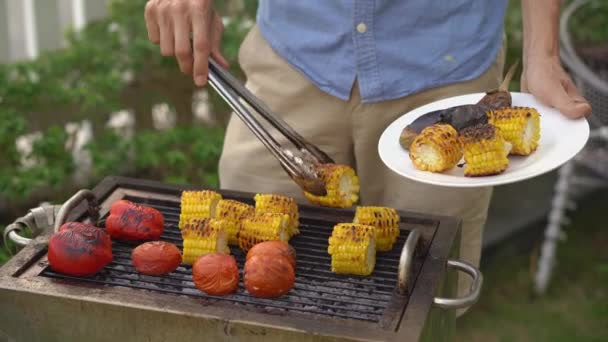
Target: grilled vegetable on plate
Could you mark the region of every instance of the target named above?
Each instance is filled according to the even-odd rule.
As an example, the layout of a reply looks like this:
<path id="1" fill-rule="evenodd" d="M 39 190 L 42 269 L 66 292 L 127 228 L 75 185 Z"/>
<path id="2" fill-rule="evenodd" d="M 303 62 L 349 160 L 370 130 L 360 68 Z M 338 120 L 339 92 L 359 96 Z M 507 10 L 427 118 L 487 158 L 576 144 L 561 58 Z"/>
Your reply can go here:
<path id="1" fill-rule="evenodd" d="M 509 165 L 508 155 L 511 150 L 512 145 L 506 141 L 502 136 L 499 128 L 489 124 L 481 124 L 464 129 L 461 133 L 460 136 L 464 153 L 465 165 L 464 176 L 485 176 L 498 174 L 504 171 Z"/>
<path id="2" fill-rule="evenodd" d="M 487 121 L 453 129 L 457 131 L 464 158 L 457 166 L 440 171 L 427 171 L 411 158 L 412 149 L 404 149 L 400 142 L 401 134 L 404 128 L 428 113 L 456 106 L 479 103 L 488 93 L 474 93 L 442 99 L 422 106 L 404 114 L 388 125 L 378 140 L 378 152 L 381 160 L 392 172 L 413 181 L 437 186 L 452 187 L 488 187 L 518 182 L 542 175 L 558 168 L 576 156 L 586 144 L 590 133 L 589 124 L 585 118 L 571 119 L 557 110 L 542 103 L 531 94 L 510 91 L 511 105 L 496 107 L 486 112 Z M 495 137 L 503 140 L 512 146 L 506 161 L 497 151 L 494 159 L 477 161 L 473 156 L 474 142 L 484 136 L 488 142 L 492 142 L 489 132 Z M 493 127 L 495 130 L 486 129 L 477 137 L 472 133 L 477 130 L 470 127 Z M 469 142 L 468 157 L 463 142 Z M 415 147 L 413 157 L 421 155 Z M 420 130 L 436 125 L 446 123 L 434 123 Z M 495 151 L 501 150 L 498 142 Z M 567 131 L 568 139 L 563 138 Z M 491 171 L 482 171 L 483 167 Z M 489 165 L 492 160 L 495 164 Z"/>
<path id="3" fill-rule="evenodd" d="M 458 140 L 458 133 L 451 125 L 445 124 L 435 124 L 424 129 L 414 140 L 410 148 L 410 157 L 413 163 L 418 169 L 433 172 L 442 172 L 451 169 L 456 166 L 461 159 L 463 155 L 462 149 Z"/>

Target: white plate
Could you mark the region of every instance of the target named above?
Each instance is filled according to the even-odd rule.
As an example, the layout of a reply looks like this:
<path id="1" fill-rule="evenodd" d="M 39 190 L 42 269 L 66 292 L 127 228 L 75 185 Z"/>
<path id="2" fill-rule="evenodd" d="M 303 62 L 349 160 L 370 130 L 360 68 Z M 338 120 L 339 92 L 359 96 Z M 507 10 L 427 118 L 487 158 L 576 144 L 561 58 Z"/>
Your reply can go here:
<path id="1" fill-rule="evenodd" d="M 556 110 L 542 104 L 530 94 L 512 92 L 513 106 L 527 106 L 536 108 L 541 115 L 541 136 L 537 150 L 528 156 L 509 156 L 510 163 L 508 167 L 503 173 L 491 176 L 475 177 L 465 177 L 463 172 L 465 168 L 457 167 L 443 173 L 435 173 L 419 170 L 412 164 L 408 152 L 399 145 L 399 138 L 403 128 L 420 116 L 431 111 L 464 104 L 473 104 L 483 97 L 486 93 L 477 93 L 443 99 L 420 107 L 403 115 L 387 127 L 379 139 L 378 151 L 381 159 L 391 170 L 404 177 L 423 183 L 449 187 L 478 187 L 499 185 L 517 182 L 541 175 L 557 168 L 575 156 L 585 145 L 589 137 L 589 126 L 586 119 L 569 119 Z"/>

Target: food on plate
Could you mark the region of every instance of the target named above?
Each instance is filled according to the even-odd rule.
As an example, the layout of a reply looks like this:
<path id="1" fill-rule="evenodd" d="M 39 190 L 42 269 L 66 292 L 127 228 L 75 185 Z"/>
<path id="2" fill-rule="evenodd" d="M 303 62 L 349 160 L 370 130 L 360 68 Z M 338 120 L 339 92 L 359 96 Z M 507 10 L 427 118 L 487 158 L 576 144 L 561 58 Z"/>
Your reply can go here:
<path id="1" fill-rule="evenodd" d="M 266 241 L 270 241 L 277 240 L 287 242 L 289 239 L 288 227 L 289 221 L 289 215 L 285 214 L 267 212 L 246 217 L 242 221 L 237 236 L 239 246 L 243 252 L 247 252 L 251 248 L 257 244 Z"/>
<path id="2" fill-rule="evenodd" d="M 458 132 L 468 127 L 486 123 L 488 122 L 487 112 L 494 109 L 512 106 L 512 100 L 511 95 L 508 89 L 509 84 L 519 63 L 515 62 L 510 68 L 498 89 L 487 91 L 485 96 L 475 104 L 471 104 L 455 106 L 426 113 L 417 118 L 403 129 L 400 135 L 399 141 L 401 146 L 405 149 L 409 149 L 415 138 L 427 127 L 437 124 L 448 124 L 455 128 Z"/>
<path id="3" fill-rule="evenodd" d="M 287 258 L 290 263 L 295 271 L 296 267 L 296 251 L 289 243 L 281 241 L 275 240 L 273 241 L 267 241 L 259 243 L 254 246 L 248 251 L 246 256 L 246 260 L 248 260 L 254 256 L 266 255 L 272 256 L 283 257 Z"/>
<path id="4" fill-rule="evenodd" d="M 142 244 L 133 249 L 131 256 L 132 264 L 139 273 L 150 275 L 163 275 L 173 272 L 181 264 L 182 258 L 181 253 L 178 247 L 171 243 L 163 241 L 150 241 Z"/>
<path id="5" fill-rule="evenodd" d="M 454 168 L 461 159 L 463 154 L 458 138 L 458 133 L 453 127 L 447 124 L 435 124 L 424 129 L 414 140 L 410 148 L 409 156 L 415 167 L 423 171 L 440 172 L 446 171 Z"/>
<path id="6" fill-rule="evenodd" d="M 499 128 L 503 138 L 513 145 L 510 154 L 517 155 L 521 155 L 525 156 L 529 155 L 537 149 L 540 138 L 540 114 L 535 108 L 527 107 L 507 107 L 490 111 L 488 114 L 489 118 L 489 123 Z"/>
<path id="7" fill-rule="evenodd" d="M 255 212 L 257 213 L 270 212 L 288 214 L 290 219 L 289 226 L 289 233 L 290 237 L 299 234 L 299 213 L 298 206 L 294 198 L 282 195 L 274 194 L 261 194 L 259 193 L 254 196 L 255 204 Z"/>
<path id="8" fill-rule="evenodd" d="M 243 272 L 244 284 L 247 291 L 252 295 L 256 297 L 269 298 L 275 298 L 280 297 L 286 294 L 294 287 L 295 281 L 295 269 L 293 268 L 289 258 L 275 255 L 265 255 L 259 254 L 251 257 L 245 263 Z"/>
<path id="9" fill-rule="evenodd" d="M 305 191 L 304 195 L 312 203 L 322 206 L 344 208 L 350 207 L 358 201 L 360 188 L 359 181 L 354 169 L 347 165 L 337 164 L 321 164 L 316 167 L 320 177 L 325 182 L 326 196 L 317 196 Z"/>
<path id="10" fill-rule="evenodd" d="M 332 234 L 329 238 L 328 254 L 331 254 L 331 269 L 333 273 L 360 275 L 368 275 L 372 273 L 375 267 L 376 259 L 376 228 L 372 226 L 359 224 L 347 223 L 339 223 L 334 226 Z"/>
<path id="11" fill-rule="evenodd" d="M 223 199 L 218 202 L 216 210 L 216 214 L 215 218 L 225 221 L 226 225 L 226 230 L 228 238 L 228 245 L 238 245 L 237 235 L 241 222 L 244 218 L 252 215 L 255 213 L 255 209 L 252 205 L 238 201 L 229 199 Z"/>
<path id="12" fill-rule="evenodd" d="M 179 223 L 178 224 L 180 231 L 183 227 L 190 219 L 214 218 L 217 204 L 222 199 L 222 195 L 214 191 L 208 190 L 202 190 L 200 191 L 183 191 L 181 194 Z"/>
<path id="13" fill-rule="evenodd" d="M 400 217 L 394 208 L 378 206 L 358 206 L 356 209 L 353 223 L 374 226 L 376 229 L 376 247 L 377 251 L 390 251 L 400 234 Z"/>
<path id="14" fill-rule="evenodd" d="M 126 200 L 118 200 L 111 205 L 110 212 L 105 224 L 106 230 L 111 237 L 115 239 L 131 242 L 153 240 L 158 240 L 164 229 L 164 217 L 157 209 L 139 204 Z"/>
<path id="15" fill-rule="evenodd" d="M 227 241 L 227 233 L 225 229 L 226 223 L 222 220 L 210 218 L 204 218 L 202 219 L 193 219 L 188 222 L 181 231 L 183 242 L 183 253 L 182 262 L 190 265 L 194 263 L 196 259 L 204 255 L 219 252 L 217 253 L 229 254 L 230 252 Z"/>
<path id="16" fill-rule="evenodd" d="M 490 124 L 484 124 L 467 128 L 461 132 L 460 139 L 463 147 L 465 164 L 464 175 L 468 177 L 493 175 L 501 173 L 507 168 L 509 164 L 508 155 L 511 149 L 511 144 L 504 139 L 500 133 L 500 129 Z"/>
<path id="17" fill-rule="evenodd" d="M 198 289 L 210 295 L 219 296 L 224 296 L 233 293 L 237 290 L 240 276 L 238 267 L 235 258 L 231 255 L 219 253 L 211 253 L 198 258 L 192 267 L 192 278 L 193 282 Z"/>
<path id="18" fill-rule="evenodd" d="M 51 236 L 48 246 L 48 261 L 50 266 L 54 271 L 68 275 L 75 276 L 91 276 L 97 273 L 113 260 L 112 245 L 110 236 L 102 229 L 92 225 L 78 222 L 69 222 L 62 225 L 58 231 Z"/>

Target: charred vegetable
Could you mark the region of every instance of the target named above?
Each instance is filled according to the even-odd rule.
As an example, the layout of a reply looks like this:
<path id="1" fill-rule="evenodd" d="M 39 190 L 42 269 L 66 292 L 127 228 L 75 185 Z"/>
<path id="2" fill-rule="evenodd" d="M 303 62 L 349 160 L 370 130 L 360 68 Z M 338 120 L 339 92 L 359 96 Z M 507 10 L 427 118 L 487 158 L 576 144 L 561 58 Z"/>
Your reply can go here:
<path id="1" fill-rule="evenodd" d="M 445 124 L 435 124 L 424 129 L 414 140 L 410 148 L 409 156 L 415 167 L 423 171 L 440 172 L 449 170 L 456 166 L 462 157 L 462 150 L 458 140 L 458 133 L 452 126 Z"/>
<path id="2" fill-rule="evenodd" d="M 517 61 L 509 70 L 499 88 L 495 90 L 488 91 L 484 97 L 475 104 L 455 106 L 427 113 L 419 117 L 410 124 L 404 128 L 400 136 L 400 144 L 405 149 L 409 149 L 416 136 L 421 133 L 423 129 L 438 123 L 449 124 L 459 132 L 468 127 L 488 123 L 488 118 L 487 113 L 491 110 L 506 107 L 510 107 L 512 104 L 511 94 L 508 90 L 508 86 L 512 78 L 518 63 Z"/>
<path id="3" fill-rule="evenodd" d="M 150 275 L 163 275 L 173 272 L 180 264 L 182 260 L 181 252 L 178 247 L 171 243 L 163 241 L 150 241 L 142 244 L 136 247 L 132 252 L 131 256 L 132 264 L 139 273 Z"/>
<path id="4" fill-rule="evenodd" d="M 218 202 L 215 217 L 224 221 L 229 245 L 238 245 L 237 234 L 242 220 L 247 217 L 251 216 L 255 214 L 255 208 L 251 205 L 231 199 L 223 199 Z"/>
<path id="5" fill-rule="evenodd" d="M 332 235 L 329 238 L 328 254 L 331 255 L 331 272 L 342 274 L 367 275 L 372 273 L 375 267 L 376 261 L 376 231 L 375 227 L 361 224 L 339 223 L 333 227 Z"/>
<path id="6" fill-rule="evenodd" d="M 183 263 L 188 264 L 192 264 L 200 257 L 207 254 L 218 253 L 229 254 L 230 250 L 228 246 L 228 239 L 226 229 L 226 221 L 208 218 L 202 219 L 192 219 L 189 223 L 185 225 L 181 232 L 183 243 Z"/>
<path id="7" fill-rule="evenodd" d="M 289 238 L 288 226 L 289 222 L 289 215 L 277 213 L 267 212 L 248 217 L 242 220 L 237 237 L 239 245 L 242 251 L 247 252 L 257 244 L 266 241 L 282 241 L 287 242 Z"/>
<path id="8" fill-rule="evenodd" d="M 289 227 L 289 233 L 290 237 L 299 234 L 299 213 L 298 206 L 294 198 L 276 194 L 263 194 L 259 193 L 254 196 L 255 204 L 255 211 L 257 214 L 267 212 L 271 212 L 284 214 L 288 214 L 290 218 Z"/>
<path id="9" fill-rule="evenodd" d="M 222 195 L 216 192 L 208 190 L 202 190 L 200 191 L 183 191 L 181 195 L 180 208 L 180 214 L 178 226 L 180 230 L 187 224 L 189 220 L 193 219 L 210 218 L 214 218 L 216 214 L 216 208 L 220 200 L 222 200 Z"/>
<path id="10" fill-rule="evenodd" d="M 494 126 L 489 124 L 484 124 L 466 128 L 462 131 L 460 137 L 464 152 L 465 166 L 464 175 L 469 177 L 493 175 L 501 173 L 507 168 L 509 161 L 507 157 L 511 148 L 511 144 L 504 140 L 500 133 L 500 130 Z"/>
<path id="11" fill-rule="evenodd" d="M 113 260 L 112 245 L 110 237 L 105 231 L 92 225 L 76 222 L 70 222 L 61 226 L 57 233 L 53 234 L 49 241 L 48 250 L 48 259 L 50 267 L 55 271 L 68 275 L 77 276 L 91 276 L 97 273 Z"/>
<path id="12" fill-rule="evenodd" d="M 353 223 L 358 224 L 374 226 L 376 228 L 377 248 L 378 251 L 390 251 L 400 234 L 399 226 L 400 224 L 400 217 L 394 208 L 375 206 L 358 206 L 356 209 Z"/>
<path id="13" fill-rule="evenodd" d="M 154 208 L 145 206 L 125 200 L 118 200 L 111 205 L 109 216 L 106 221 L 106 230 L 114 239 L 126 241 L 130 242 L 152 240 L 158 240 L 164 229 L 164 218 L 162 214 Z"/>
<path id="14" fill-rule="evenodd" d="M 276 240 L 274 241 L 267 241 L 257 244 L 247 252 L 246 260 L 248 260 L 255 256 L 266 255 L 272 256 L 283 257 L 287 258 L 294 269 L 296 269 L 296 253 L 294 248 L 286 242 Z"/>
<path id="15" fill-rule="evenodd" d="M 489 112 L 489 122 L 500 129 L 501 133 L 505 140 L 512 144 L 511 154 L 518 155 L 528 155 L 535 151 L 538 146 L 540 138 L 540 115 L 536 109 L 525 107 L 512 107 L 508 108 L 503 108 L 495 110 Z"/>
<path id="16" fill-rule="evenodd" d="M 323 196 L 316 196 L 307 192 L 304 192 L 305 197 L 312 203 L 317 205 L 329 207 L 346 208 L 350 207 L 358 201 L 360 188 L 359 180 L 353 168 L 347 165 L 337 164 L 321 164 L 317 166 L 321 179 L 325 182 L 327 195 Z"/>
<path id="17" fill-rule="evenodd" d="M 197 259 L 192 268 L 192 278 L 193 282 L 198 289 L 210 295 L 219 296 L 223 296 L 228 295 L 236 291 L 238 287 L 240 277 L 238 267 L 235 258 L 230 255 L 218 253 L 212 253 L 203 256 Z"/>
<path id="18" fill-rule="evenodd" d="M 267 298 L 275 298 L 280 297 L 286 294 L 294 287 L 295 281 L 295 271 L 289 259 L 285 257 L 274 255 L 264 255 L 261 254 L 250 257 L 245 263 L 243 271 L 244 285 L 247 291 L 252 295 L 256 297 Z"/>

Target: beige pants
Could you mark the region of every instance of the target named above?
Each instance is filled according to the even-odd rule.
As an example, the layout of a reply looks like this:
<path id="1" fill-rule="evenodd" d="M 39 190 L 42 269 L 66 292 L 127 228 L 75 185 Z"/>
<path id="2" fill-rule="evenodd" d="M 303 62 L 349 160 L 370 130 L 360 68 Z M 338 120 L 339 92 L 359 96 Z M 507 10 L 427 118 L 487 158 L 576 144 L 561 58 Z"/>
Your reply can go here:
<path id="1" fill-rule="evenodd" d="M 361 201 L 363 205 L 378 205 L 391 206 L 399 209 L 432 214 L 455 216 L 463 220 L 462 243 L 460 249 L 461 259 L 478 266 L 480 258 L 482 234 L 492 193 L 492 188 L 455 189 L 439 187 L 413 182 L 396 175 L 382 163 L 377 152 L 378 140 L 384 129 L 393 121 L 404 113 L 424 104 L 446 97 L 496 88 L 501 82 L 504 60 L 504 45 L 495 63 L 480 77 L 471 81 L 430 90 L 395 100 L 372 104 L 362 104 L 356 85 L 349 101 L 345 102 L 320 91 L 302 74 L 274 52 L 254 26 L 244 41 L 239 52 L 239 62 L 247 78 L 246 86 L 297 131 L 330 155 L 336 162 L 348 164 L 355 167 L 361 183 Z M 227 129 L 224 148 L 219 165 L 220 186 L 224 189 L 258 192 L 274 192 L 292 196 L 305 203 L 300 190 L 287 175 L 276 160 L 237 117 L 232 116 Z M 467 292 L 470 283 L 467 277 L 460 277 L 459 293 Z M 280 143 L 288 143 L 284 138 L 276 135 Z"/>

